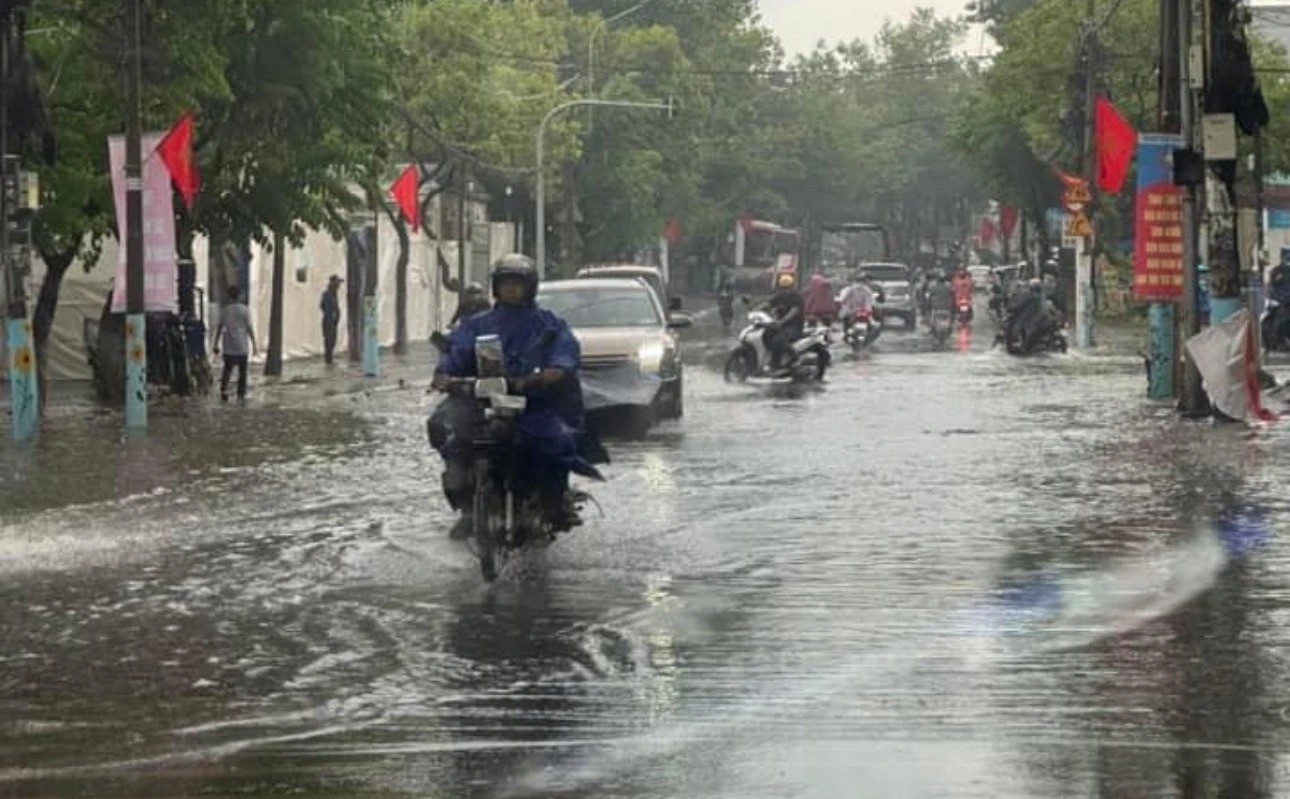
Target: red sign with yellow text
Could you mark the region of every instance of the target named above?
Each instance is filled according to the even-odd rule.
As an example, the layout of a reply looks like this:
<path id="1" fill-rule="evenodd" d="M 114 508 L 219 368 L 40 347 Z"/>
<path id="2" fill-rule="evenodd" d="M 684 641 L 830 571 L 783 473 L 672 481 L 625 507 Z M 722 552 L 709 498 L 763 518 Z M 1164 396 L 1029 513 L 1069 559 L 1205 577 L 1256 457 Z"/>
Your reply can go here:
<path id="1" fill-rule="evenodd" d="M 1182 146 L 1181 137 L 1161 134 L 1145 134 L 1139 137 L 1138 184 L 1135 206 L 1135 246 L 1133 270 L 1133 295 L 1136 300 L 1151 302 L 1174 302 L 1182 297 L 1184 282 L 1182 192 L 1173 182 L 1172 151 Z"/>

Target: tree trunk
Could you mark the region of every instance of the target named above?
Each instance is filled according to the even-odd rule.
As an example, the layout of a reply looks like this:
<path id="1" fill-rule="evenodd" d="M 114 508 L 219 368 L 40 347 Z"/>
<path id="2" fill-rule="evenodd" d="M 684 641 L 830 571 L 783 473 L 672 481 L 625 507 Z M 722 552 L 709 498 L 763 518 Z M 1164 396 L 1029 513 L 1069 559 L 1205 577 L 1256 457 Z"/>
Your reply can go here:
<path id="1" fill-rule="evenodd" d="M 269 341 L 265 369 L 265 376 L 278 377 L 282 375 L 283 365 L 283 322 L 285 266 L 285 239 L 281 233 L 275 233 L 273 245 L 273 269 L 272 278 Z"/>
<path id="2" fill-rule="evenodd" d="M 408 295 L 407 285 L 410 256 L 410 235 L 406 224 L 400 215 L 395 228 L 399 242 L 399 252 L 396 264 L 396 275 L 395 308 L 396 316 L 394 353 L 402 355 L 406 352 L 408 339 L 408 321 L 407 317 Z"/>
<path id="3" fill-rule="evenodd" d="M 46 267 L 33 315 L 33 342 L 36 359 L 39 402 L 40 412 L 44 412 L 48 377 L 45 355 L 49 336 L 51 332 L 63 280 L 75 257 L 79 247 L 79 240 L 65 249 L 53 251 L 40 250 L 40 255 Z"/>
<path id="4" fill-rule="evenodd" d="M 407 308 L 408 297 L 407 292 L 408 269 L 410 261 L 410 235 L 407 224 L 400 213 L 388 205 L 382 205 L 398 237 L 399 249 L 395 278 L 396 283 L 395 300 L 395 339 L 392 351 L 396 354 L 406 354 L 408 339 Z"/>

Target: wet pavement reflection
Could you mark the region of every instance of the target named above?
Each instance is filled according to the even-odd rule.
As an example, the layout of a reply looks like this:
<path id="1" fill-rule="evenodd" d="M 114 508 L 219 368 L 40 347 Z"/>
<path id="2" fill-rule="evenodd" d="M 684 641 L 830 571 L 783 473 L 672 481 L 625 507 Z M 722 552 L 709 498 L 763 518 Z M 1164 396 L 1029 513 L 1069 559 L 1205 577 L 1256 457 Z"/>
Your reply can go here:
<path id="1" fill-rule="evenodd" d="M 156 415 L 150 438 L 122 443 L 112 415 L 60 416 L 31 451 L 0 446 L 0 797 L 45 796 L 791 797 L 1276 796 L 1290 792 L 1290 701 L 1283 695 L 1290 645 L 1284 491 L 1289 472 L 1276 457 L 1284 432 L 1180 422 L 1168 408 L 1144 403 L 1141 360 L 1102 353 L 1017 360 L 992 350 L 986 326 L 940 350 L 924 335 L 885 334 L 871 353 L 843 357 L 825 387 L 730 386 L 719 378 L 720 343 L 691 347 L 686 418 L 637 443 L 615 443 L 609 483 L 593 490 L 605 514 L 547 551 L 523 556 L 488 588 L 467 549 L 448 541 L 435 459 L 423 440 L 428 399 L 418 387 L 358 394 L 304 391 L 239 407 L 194 407 Z"/>

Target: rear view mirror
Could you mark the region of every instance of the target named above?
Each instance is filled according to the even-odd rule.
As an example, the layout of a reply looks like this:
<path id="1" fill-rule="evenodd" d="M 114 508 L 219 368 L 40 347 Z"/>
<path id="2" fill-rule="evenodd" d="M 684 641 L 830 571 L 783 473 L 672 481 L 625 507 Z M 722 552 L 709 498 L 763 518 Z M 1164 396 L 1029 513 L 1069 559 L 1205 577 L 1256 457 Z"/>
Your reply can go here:
<path id="1" fill-rule="evenodd" d="M 686 314 L 678 313 L 669 317 L 668 327 L 675 330 L 690 328 L 693 324 L 693 318 Z"/>

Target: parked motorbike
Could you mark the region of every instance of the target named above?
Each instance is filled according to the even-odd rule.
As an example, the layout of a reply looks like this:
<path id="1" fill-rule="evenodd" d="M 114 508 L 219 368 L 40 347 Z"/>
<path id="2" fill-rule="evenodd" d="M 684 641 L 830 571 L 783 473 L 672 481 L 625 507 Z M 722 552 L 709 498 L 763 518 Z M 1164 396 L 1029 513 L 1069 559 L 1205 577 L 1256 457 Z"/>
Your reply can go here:
<path id="1" fill-rule="evenodd" d="M 938 346 L 943 346 L 950 336 L 952 329 L 952 319 L 950 311 L 943 309 L 939 309 L 931 312 L 929 320 L 929 328 L 932 335 Z"/>
<path id="2" fill-rule="evenodd" d="M 751 378 L 790 378 L 797 383 L 823 379 L 831 363 L 831 356 L 828 350 L 828 336 L 826 328 L 815 328 L 794 343 L 788 364 L 772 369 L 771 356 L 765 342 L 765 337 L 774 321 L 770 314 L 759 310 L 749 314 L 749 324 L 740 334 L 738 343 L 727 359 L 724 371 L 725 379 L 729 382 L 744 382 Z"/>
<path id="3" fill-rule="evenodd" d="M 856 352 L 860 352 L 874 343 L 881 333 L 882 327 L 875 317 L 872 309 L 862 309 L 855 311 L 851 319 L 847 322 L 844 335 L 844 341 Z"/>
<path id="4" fill-rule="evenodd" d="M 527 408 L 527 398 L 512 392 L 513 382 L 505 376 L 505 357 L 498 336 L 480 336 L 476 342 L 477 377 L 450 379 L 447 390 L 450 395 L 476 402 L 476 416 L 472 425 L 473 481 L 473 526 L 471 536 L 484 580 L 493 581 L 506 559 L 526 547 L 545 547 L 556 541 L 557 533 L 547 516 L 538 487 L 528 474 L 519 443 L 519 419 Z M 569 496 L 574 508 L 579 511 L 587 496 L 579 493 Z"/>

